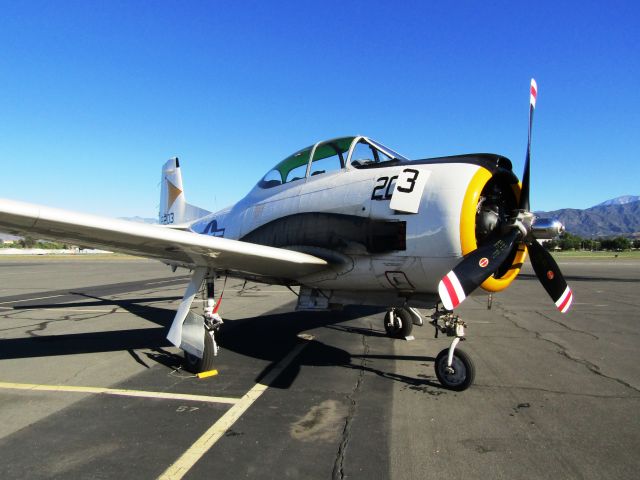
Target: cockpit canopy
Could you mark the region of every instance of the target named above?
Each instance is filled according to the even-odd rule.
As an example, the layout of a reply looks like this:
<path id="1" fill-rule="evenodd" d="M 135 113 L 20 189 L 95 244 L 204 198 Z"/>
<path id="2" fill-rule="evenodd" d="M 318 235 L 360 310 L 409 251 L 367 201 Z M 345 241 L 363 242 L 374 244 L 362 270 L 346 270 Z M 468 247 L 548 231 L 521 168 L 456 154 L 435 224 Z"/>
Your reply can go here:
<path id="1" fill-rule="evenodd" d="M 406 158 L 390 149 L 366 137 L 358 136 L 352 136 L 323 141 L 301 150 L 287 157 L 267 173 L 258 184 L 258 187 L 265 189 L 279 186 L 309 177 L 350 168 L 373 168 L 385 166 L 407 160 Z"/>

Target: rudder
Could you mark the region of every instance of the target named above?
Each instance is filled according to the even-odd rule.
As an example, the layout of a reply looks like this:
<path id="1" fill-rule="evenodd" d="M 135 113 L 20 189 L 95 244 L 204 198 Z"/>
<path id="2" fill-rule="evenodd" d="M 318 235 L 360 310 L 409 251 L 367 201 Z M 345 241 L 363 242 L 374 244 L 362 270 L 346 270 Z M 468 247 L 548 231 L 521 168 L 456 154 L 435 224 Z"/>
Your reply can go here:
<path id="1" fill-rule="evenodd" d="M 159 223 L 165 225 L 180 224 L 194 220 L 204 216 L 212 212 L 187 204 L 185 198 L 179 159 L 175 157 L 169 160 L 163 165 L 161 183 L 161 193 L 159 215 Z"/>

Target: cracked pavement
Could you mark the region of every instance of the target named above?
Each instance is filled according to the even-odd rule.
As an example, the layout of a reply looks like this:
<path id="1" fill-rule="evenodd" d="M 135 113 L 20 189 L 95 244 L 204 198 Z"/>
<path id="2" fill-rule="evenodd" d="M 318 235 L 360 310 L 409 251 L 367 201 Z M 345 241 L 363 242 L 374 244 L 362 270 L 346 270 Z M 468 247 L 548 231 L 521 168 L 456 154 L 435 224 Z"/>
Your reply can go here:
<path id="1" fill-rule="evenodd" d="M 422 394 L 409 397 L 399 388 L 394 389 L 394 404 L 402 400 L 413 415 L 393 417 L 391 478 L 419 478 L 420 473 L 429 472 L 429 476 L 447 475 L 456 478 L 635 478 L 640 464 L 636 453 L 640 447 L 640 420 L 636 413 L 640 406 L 640 353 L 636 341 L 640 328 L 640 262 L 616 262 L 612 260 L 588 261 L 580 260 L 561 262 L 561 267 L 575 293 L 574 307 L 568 315 L 557 313 L 527 264 L 522 275 L 508 291 L 494 296 L 492 310 L 487 310 L 487 296 L 473 296 L 460 310 L 461 317 L 468 322 L 468 340 L 461 346 L 472 356 L 477 368 L 476 384 L 464 393 L 444 392 L 434 402 Z M 417 350 L 419 340 L 412 344 L 396 344 L 396 355 L 409 354 Z M 417 375 L 417 365 L 397 362 L 396 366 L 403 375 Z"/>
<path id="2" fill-rule="evenodd" d="M 507 292 L 494 296 L 492 310 L 487 310 L 487 296 L 472 296 L 459 310 L 468 325 L 468 340 L 461 345 L 476 363 L 476 384 L 463 393 L 441 389 L 433 372 L 433 359 L 450 341 L 442 335 L 435 341 L 431 326 L 414 327 L 415 341 L 393 340 L 385 337 L 380 310 L 363 308 L 327 313 L 292 313 L 295 297 L 284 288 L 229 280 L 223 306 L 225 329 L 217 362 L 219 375 L 202 383 L 178 369 L 180 358 L 164 337 L 187 280 L 154 262 L 133 259 L 80 263 L 34 259 L 13 268 L 9 261 L 0 266 L 3 299 L 18 303 L 0 305 L 0 381 L 71 385 L 88 385 L 211 395 L 241 396 L 274 364 L 290 352 L 298 333 L 311 333 L 315 337 L 287 370 L 196 465 L 186 478 L 422 479 L 443 476 L 450 478 L 635 478 L 640 464 L 637 454 L 640 444 L 640 356 L 636 343 L 640 329 L 640 262 L 574 261 L 560 264 L 577 297 L 570 315 L 558 314 L 528 267 Z M 125 475 L 135 463 L 138 478 L 154 478 L 224 412 L 224 408 L 196 406 L 84 394 L 0 391 L 0 477 L 5 478 L 104 478 Z M 38 457 L 29 460 L 35 444 Z M 23 304 L 20 299 L 43 297 Z"/>

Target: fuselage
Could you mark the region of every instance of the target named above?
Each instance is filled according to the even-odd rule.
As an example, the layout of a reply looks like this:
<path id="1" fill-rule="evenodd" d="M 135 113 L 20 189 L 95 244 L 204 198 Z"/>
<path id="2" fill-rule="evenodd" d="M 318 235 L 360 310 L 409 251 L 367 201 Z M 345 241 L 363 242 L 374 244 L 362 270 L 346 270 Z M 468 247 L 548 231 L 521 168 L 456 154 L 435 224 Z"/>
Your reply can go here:
<path id="1" fill-rule="evenodd" d="M 300 251 L 327 259 L 333 267 L 320 273 L 296 279 L 295 283 L 328 292 L 337 303 L 350 303 L 350 297 L 358 298 L 358 303 L 388 305 L 434 303 L 438 282 L 470 249 L 476 249 L 476 219 L 480 205 L 490 194 L 489 190 L 498 188 L 515 192 L 517 180 L 507 159 L 498 155 L 480 154 L 410 161 L 402 157 L 380 162 L 360 163 L 353 158 L 354 146 L 369 140 L 362 137 L 351 137 L 350 149 L 341 155 L 339 168 L 313 173 L 314 155 L 320 144 L 313 147 L 303 176 L 287 181 L 262 180 L 240 201 L 231 207 L 196 220 L 189 226 L 194 232 Z M 402 194 L 406 197 L 401 205 L 393 198 Z M 368 292 L 369 301 L 362 302 L 363 292 Z"/>

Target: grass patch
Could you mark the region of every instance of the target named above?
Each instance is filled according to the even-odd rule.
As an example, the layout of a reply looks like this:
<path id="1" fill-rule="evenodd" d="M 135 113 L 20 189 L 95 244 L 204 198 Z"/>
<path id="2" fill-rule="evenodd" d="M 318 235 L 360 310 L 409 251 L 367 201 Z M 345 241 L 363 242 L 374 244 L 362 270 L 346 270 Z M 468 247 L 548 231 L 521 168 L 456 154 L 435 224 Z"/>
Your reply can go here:
<path id="1" fill-rule="evenodd" d="M 0 255 L 0 262 L 15 261 L 32 261 L 36 262 L 57 261 L 76 261 L 80 262 L 85 261 L 125 261 L 129 260 L 136 261 L 153 260 L 119 253 L 101 253 L 99 254 L 44 254 L 40 255 L 36 254 L 6 254 Z"/>
<path id="2" fill-rule="evenodd" d="M 585 250 L 586 251 L 573 251 L 553 252 L 553 256 L 558 259 L 582 258 L 591 259 L 613 259 L 617 258 L 622 259 L 636 259 L 640 260 L 640 251 L 636 250 L 619 252 L 605 251 L 601 251 L 593 252 Z"/>

